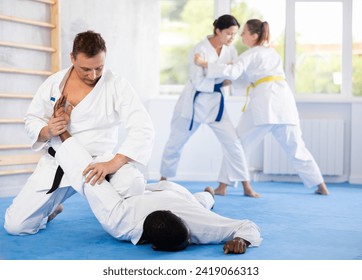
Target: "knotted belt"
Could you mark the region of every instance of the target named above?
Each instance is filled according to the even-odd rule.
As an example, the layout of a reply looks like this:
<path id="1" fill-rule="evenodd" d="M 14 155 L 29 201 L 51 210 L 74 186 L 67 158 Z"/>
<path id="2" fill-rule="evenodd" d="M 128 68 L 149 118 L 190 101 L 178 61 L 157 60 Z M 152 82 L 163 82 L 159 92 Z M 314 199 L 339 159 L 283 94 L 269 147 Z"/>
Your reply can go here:
<path id="1" fill-rule="evenodd" d="M 247 88 L 246 93 L 246 100 L 242 110 L 242 112 L 244 112 L 247 106 L 249 95 L 250 88 L 254 88 L 260 84 L 262 83 L 274 81 L 279 81 L 284 80 L 286 79 L 282 76 L 267 76 L 260 79 L 255 82 L 250 84 Z"/>
<path id="2" fill-rule="evenodd" d="M 215 121 L 219 122 L 221 119 L 223 114 L 224 106 L 224 97 L 221 90 L 223 83 L 219 83 L 214 85 L 214 89 L 213 92 L 219 92 L 221 96 L 219 108 L 219 110 L 216 118 Z M 191 122 L 189 127 L 189 131 L 191 131 L 193 126 L 195 110 L 195 101 L 197 97 L 201 92 L 200 91 L 196 91 L 193 100 L 193 108 Z"/>
<path id="3" fill-rule="evenodd" d="M 55 191 L 59 186 L 62 178 L 64 174 L 64 173 L 63 169 L 59 166 L 58 165 L 55 175 L 51 189 L 46 193 L 49 194 Z M 56 151 L 51 147 L 48 148 L 48 153 L 53 157 L 55 157 Z"/>

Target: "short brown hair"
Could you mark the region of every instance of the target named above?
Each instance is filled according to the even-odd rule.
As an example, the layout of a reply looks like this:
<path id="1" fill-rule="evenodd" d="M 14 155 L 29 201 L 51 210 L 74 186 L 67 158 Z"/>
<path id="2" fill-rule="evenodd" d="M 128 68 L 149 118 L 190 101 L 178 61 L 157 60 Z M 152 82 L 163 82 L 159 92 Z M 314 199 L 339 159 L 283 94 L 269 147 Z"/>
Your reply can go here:
<path id="1" fill-rule="evenodd" d="M 76 58 L 77 54 L 79 53 L 83 53 L 89 58 L 93 57 L 99 53 L 103 51 L 106 52 L 106 45 L 104 40 L 100 34 L 93 31 L 85 31 L 87 32 L 78 33 L 75 38 L 74 40 L 72 52 L 74 58 Z"/>

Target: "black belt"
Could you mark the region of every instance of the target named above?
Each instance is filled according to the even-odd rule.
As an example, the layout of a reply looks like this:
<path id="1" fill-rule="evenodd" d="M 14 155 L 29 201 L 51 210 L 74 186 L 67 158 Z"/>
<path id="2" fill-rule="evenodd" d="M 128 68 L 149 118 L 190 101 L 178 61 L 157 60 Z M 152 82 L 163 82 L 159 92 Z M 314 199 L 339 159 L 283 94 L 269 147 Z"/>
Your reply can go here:
<path id="1" fill-rule="evenodd" d="M 63 169 L 59 166 L 58 165 L 55 175 L 51 189 L 46 193 L 49 194 L 55 191 L 59 186 L 62 178 L 64 174 L 64 173 Z M 55 157 L 56 151 L 51 147 L 49 147 L 48 152 L 52 157 Z"/>
<path id="2" fill-rule="evenodd" d="M 64 174 L 64 172 L 60 165 L 59 167 L 58 165 L 55 175 L 51 189 L 46 193 L 49 194 L 55 191 L 59 186 L 62 178 Z M 48 153 L 53 157 L 55 157 L 56 151 L 51 147 L 48 148 Z M 105 180 L 109 182 L 110 182 L 110 176 L 109 174 L 105 176 Z"/>

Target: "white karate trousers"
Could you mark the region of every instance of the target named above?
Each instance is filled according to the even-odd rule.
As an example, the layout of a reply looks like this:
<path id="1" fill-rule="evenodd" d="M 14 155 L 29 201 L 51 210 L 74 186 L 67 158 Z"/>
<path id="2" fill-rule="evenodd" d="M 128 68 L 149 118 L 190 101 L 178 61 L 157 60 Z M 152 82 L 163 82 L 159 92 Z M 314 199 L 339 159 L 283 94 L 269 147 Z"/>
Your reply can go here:
<path id="1" fill-rule="evenodd" d="M 314 158 L 310 152 L 306 147 L 302 137 L 302 132 L 299 125 L 275 124 L 270 124 L 254 126 L 249 126 L 244 122 L 239 122 L 236 129 L 238 135 L 244 148 L 246 156 L 249 157 L 252 151 L 256 149 L 262 141 L 267 133 L 271 133 L 275 138 L 282 148 L 287 154 L 294 168 L 304 184 L 308 188 L 318 185 L 324 181 L 319 168 Z"/>
<path id="2" fill-rule="evenodd" d="M 224 157 L 223 163 L 223 167 L 220 172 L 218 177 L 218 181 L 223 183 L 230 184 L 240 181 L 249 181 L 249 173 L 247 167 L 247 163 L 243 148 L 238 138 L 233 125 L 226 111 L 225 110 L 222 117 L 219 122 L 206 123 L 212 130 L 221 144 Z M 189 139 L 197 130 L 201 124 L 200 122 L 194 121 L 193 126 L 191 131 L 189 132 L 190 120 L 182 117 L 179 115 L 175 115 L 172 120 L 171 125 L 171 132 L 163 153 L 160 170 L 161 176 L 168 178 L 175 176 L 183 148 L 185 144 Z M 212 156 L 212 151 L 210 151 L 210 155 Z M 207 143 L 207 138 L 204 142 Z"/>

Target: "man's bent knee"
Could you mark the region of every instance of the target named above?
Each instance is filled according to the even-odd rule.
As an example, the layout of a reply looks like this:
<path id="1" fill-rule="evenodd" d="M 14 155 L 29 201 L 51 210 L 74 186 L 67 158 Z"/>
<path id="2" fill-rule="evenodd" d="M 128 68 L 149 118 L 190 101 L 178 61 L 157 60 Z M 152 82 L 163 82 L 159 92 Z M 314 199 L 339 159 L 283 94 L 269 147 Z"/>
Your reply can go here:
<path id="1" fill-rule="evenodd" d="M 25 221 L 18 219 L 12 219 L 6 215 L 4 224 L 4 228 L 8 234 L 15 235 L 21 235 L 34 234 L 38 232 L 41 227 L 39 223 L 39 225 L 35 225 Z"/>
<path id="2" fill-rule="evenodd" d="M 6 221 L 5 220 L 4 227 L 4 228 L 8 234 L 15 235 L 20 235 L 24 234 L 24 229 L 21 224 L 17 223 L 13 223 Z"/>
<path id="3" fill-rule="evenodd" d="M 143 174 L 133 165 L 129 164 L 124 166 L 113 175 L 110 182 L 111 184 L 121 196 L 125 198 L 136 195 L 143 194 L 145 188 L 146 182 Z"/>

